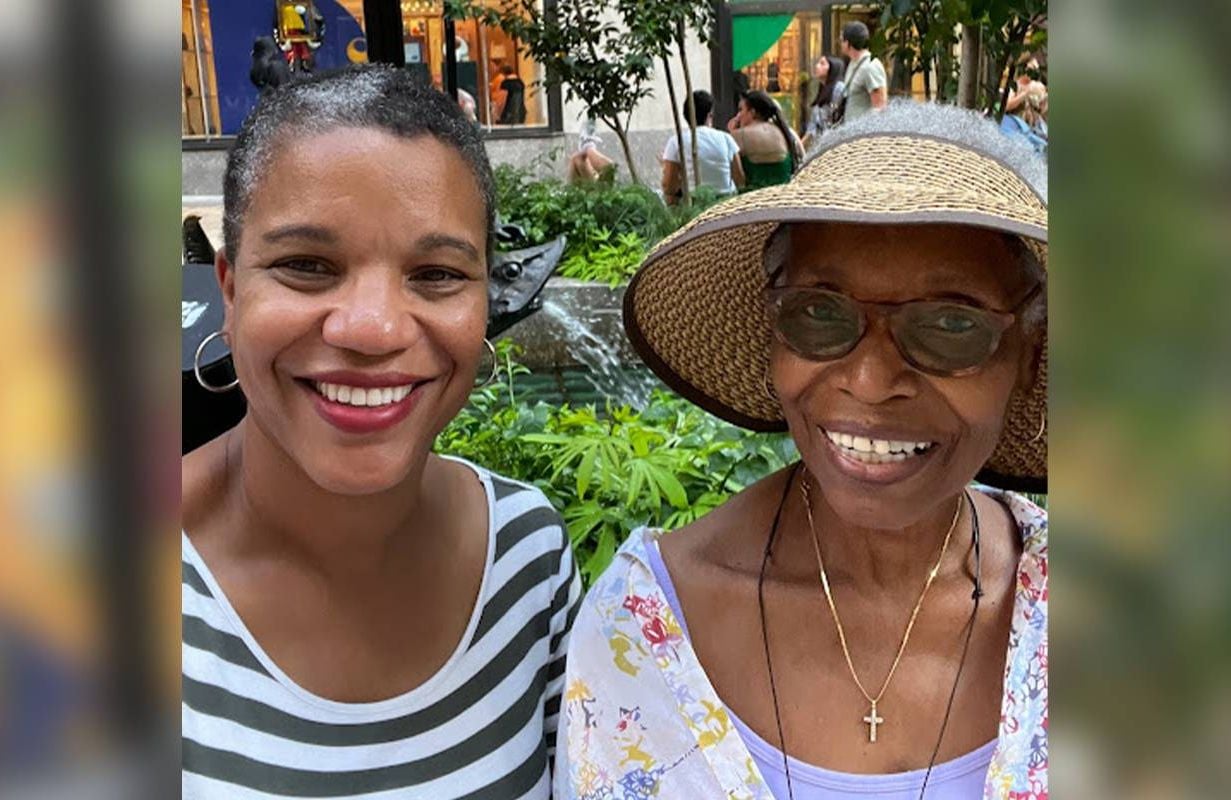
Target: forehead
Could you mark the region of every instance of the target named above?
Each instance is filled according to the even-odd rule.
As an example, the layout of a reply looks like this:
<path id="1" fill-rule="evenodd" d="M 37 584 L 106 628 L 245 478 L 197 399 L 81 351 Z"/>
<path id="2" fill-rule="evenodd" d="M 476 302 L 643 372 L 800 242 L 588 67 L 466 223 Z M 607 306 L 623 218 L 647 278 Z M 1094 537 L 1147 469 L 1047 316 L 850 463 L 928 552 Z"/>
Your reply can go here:
<path id="1" fill-rule="evenodd" d="M 399 220 L 405 224 L 469 234 L 480 250 L 485 239 L 486 215 L 478 184 L 466 160 L 453 148 L 426 134 L 407 139 L 375 128 L 341 128 L 298 137 L 276 148 L 258 175 L 244 221 L 246 227 L 278 226 L 308 219 L 316 224 L 328 224 L 357 234 Z"/>
<path id="2" fill-rule="evenodd" d="M 861 299 L 892 301 L 960 294 L 994 307 L 1003 307 L 1008 300 L 1019 298 L 1033 280 L 1005 235 L 984 229 L 955 225 L 877 225 L 834 223 L 815 223 L 791 226 L 790 245 L 786 266 L 786 281 L 792 285 L 830 285 Z"/>

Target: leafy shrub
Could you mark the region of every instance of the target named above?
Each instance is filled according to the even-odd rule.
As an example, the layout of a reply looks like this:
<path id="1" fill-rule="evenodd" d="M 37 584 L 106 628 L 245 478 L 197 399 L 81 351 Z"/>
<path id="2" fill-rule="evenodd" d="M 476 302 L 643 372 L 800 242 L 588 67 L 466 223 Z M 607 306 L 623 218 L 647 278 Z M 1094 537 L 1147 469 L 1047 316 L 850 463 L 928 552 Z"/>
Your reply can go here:
<path id="1" fill-rule="evenodd" d="M 538 486 L 563 514 L 583 578 L 588 586 L 610 562 L 618 546 L 631 531 L 643 524 L 672 529 L 688 524 L 723 502 L 727 497 L 794 459 L 794 445 L 785 434 L 752 434 L 709 415 L 675 395 L 656 390 L 645 410 L 635 410 L 625 406 L 557 406 L 518 395 L 517 378 L 529 372 L 516 361 L 517 347 L 504 340 L 496 345 L 500 367 L 498 380 L 473 392 L 470 403 L 438 437 L 437 450 L 476 462 L 500 474 Z"/>
<path id="2" fill-rule="evenodd" d="M 586 184 L 570 184 L 556 178 L 534 179 L 530 169 L 500 163 L 494 170 L 497 204 L 502 221 L 524 227 L 531 245 L 542 244 L 563 234 L 569 237 L 560 274 L 582 277 L 583 273 L 592 272 L 598 276 L 582 278 L 609 282 L 626 280 L 639 264 L 648 249 L 719 198 L 708 186 L 696 190 L 691 208 L 667 207 L 653 191 L 639 184 L 624 184 L 605 181 Z M 588 271 L 584 265 L 598 261 L 604 265 Z"/>
<path id="3" fill-rule="evenodd" d="M 633 231 L 613 236 L 609 230 L 601 229 L 587 244 L 586 248 L 575 252 L 563 260 L 558 270 L 559 274 L 565 277 L 588 281 L 606 283 L 614 287 L 629 280 L 643 261 L 646 254 L 646 248 L 641 236 Z"/>

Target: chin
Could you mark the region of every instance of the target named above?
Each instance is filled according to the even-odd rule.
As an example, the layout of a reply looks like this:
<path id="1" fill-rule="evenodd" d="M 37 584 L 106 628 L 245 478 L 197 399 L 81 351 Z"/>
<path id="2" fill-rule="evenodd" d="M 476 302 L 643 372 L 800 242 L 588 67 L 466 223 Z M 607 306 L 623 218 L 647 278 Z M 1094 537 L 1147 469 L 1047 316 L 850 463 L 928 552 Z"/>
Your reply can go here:
<path id="1" fill-rule="evenodd" d="M 406 454 L 398 458 L 384 457 L 374 453 L 370 456 L 351 453 L 323 463 L 319 459 L 316 464 L 305 463 L 305 472 L 316 485 L 330 493 L 347 496 L 361 496 L 377 494 L 394 488 L 405 481 L 414 463 Z"/>

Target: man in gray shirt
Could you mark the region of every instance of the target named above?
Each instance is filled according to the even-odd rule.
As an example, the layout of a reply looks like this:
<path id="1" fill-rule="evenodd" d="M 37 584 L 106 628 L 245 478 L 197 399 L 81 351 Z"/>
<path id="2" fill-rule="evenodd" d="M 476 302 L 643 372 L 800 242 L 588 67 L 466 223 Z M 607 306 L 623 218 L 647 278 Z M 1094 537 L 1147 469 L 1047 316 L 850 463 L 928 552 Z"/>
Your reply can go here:
<path id="1" fill-rule="evenodd" d="M 871 55 L 867 48 L 870 36 L 867 26 L 861 21 L 852 21 L 843 27 L 841 37 L 841 53 L 849 59 L 846 71 L 845 95 L 846 99 L 844 120 L 850 121 L 859 118 L 871 110 L 885 107 L 887 100 L 887 76 L 882 62 Z"/>

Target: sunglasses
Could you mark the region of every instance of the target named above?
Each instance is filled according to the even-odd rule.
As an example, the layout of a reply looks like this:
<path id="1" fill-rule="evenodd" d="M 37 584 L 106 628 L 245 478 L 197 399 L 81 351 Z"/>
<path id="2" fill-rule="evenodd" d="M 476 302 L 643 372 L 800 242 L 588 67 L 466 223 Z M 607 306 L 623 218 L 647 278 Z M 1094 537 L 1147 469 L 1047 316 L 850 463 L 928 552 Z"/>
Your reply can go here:
<path id="1" fill-rule="evenodd" d="M 973 373 L 985 364 L 998 349 L 1003 333 L 1011 327 L 1022 309 L 1038 295 L 1043 286 L 1040 282 L 1009 312 L 1001 312 L 952 301 L 921 300 L 898 303 L 875 303 L 859 301 L 845 294 L 821 288 L 782 287 L 765 290 L 775 338 L 797 355 L 813 361 L 829 361 L 842 358 L 854 350 L 867 332 L 869 315 L 885 316 L 894 343 L 905 361 L 922 372 L 943 377 L 955 377 Z"/>

